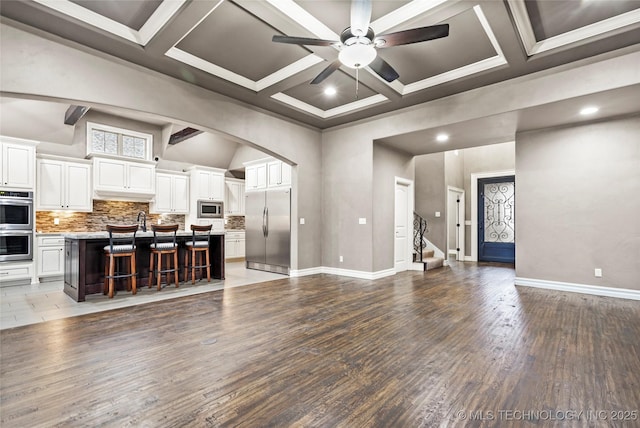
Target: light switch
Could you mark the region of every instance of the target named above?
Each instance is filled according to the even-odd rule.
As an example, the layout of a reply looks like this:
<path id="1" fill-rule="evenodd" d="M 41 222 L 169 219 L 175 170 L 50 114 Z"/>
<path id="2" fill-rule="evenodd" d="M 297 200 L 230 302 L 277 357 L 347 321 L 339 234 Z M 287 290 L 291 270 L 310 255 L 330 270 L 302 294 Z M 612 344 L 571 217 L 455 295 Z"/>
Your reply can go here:
<path id="1" fill-rule="evenodd" d="M 435 213 L 435 217 L 440 217 L 441 215 L 442 214 L 438 211 L 436 212 Z"/>
<path id="2" fill-rule="evenodd" d="M 367 223 L 366 218 L 359 218 L 359 224 L 363 225 Z"/>
<path id="3" fill-rule="evenodd" d="M 305 218 L 300 218 L 300 225 L 304 225 L 305 223 Z"/>

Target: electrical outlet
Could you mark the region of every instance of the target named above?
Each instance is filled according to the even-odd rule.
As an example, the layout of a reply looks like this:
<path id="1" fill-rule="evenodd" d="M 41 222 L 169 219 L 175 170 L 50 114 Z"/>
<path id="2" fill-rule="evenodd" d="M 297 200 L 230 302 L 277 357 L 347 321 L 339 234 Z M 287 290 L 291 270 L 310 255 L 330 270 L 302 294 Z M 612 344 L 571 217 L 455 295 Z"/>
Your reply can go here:
<path id="1" fill-rule="evenodd" d="M 59 218 L 55 217 L 57 218 L 54 218 L 54 225 L 59 225 Z"/>
<path id="2" fill-rule="evenodd" d="M 343 256 L 339 256 L 339 262 L 342 263 L 343 261 Z"/>
<path id="3" fill-rule="evenodd" d="M 602 277 L 602 269 L 598 268 L 595 268 L 594 275 L 599 278 Z"/>
<path id="4" fill-rule="evenodd" d="M 300 218 L 300 225 L 304 225 L 305 223 L 305 218 Z"/>
<path id="5" fill-rule="evenodd" d="M 366 218 L 359 218 L 359 224 L 362 225 L 366 224 L 366 220 L 367 222 Z"/>
<path id="6" fill-rule="evenodd" d="M 437 211 L 436 213 L 435 211 L 435 217 L 439 217 L 441 216 L 441 212 Z"/>

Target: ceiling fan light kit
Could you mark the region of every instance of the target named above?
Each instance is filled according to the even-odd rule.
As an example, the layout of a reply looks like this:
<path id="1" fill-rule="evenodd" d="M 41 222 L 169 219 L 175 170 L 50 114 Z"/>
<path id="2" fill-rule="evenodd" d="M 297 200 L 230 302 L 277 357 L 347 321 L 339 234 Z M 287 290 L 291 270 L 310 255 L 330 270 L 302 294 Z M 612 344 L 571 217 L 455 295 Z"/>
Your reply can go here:
<path id="1" fill-rule="evenodd" d="M 376 57 L 377 53 L 374 47 L 370 44 L 357 43 L 352 45 L 344 47 L 339 54 L 339 59 L 342 64 L 350 68 L 356 69 L 365 67 L 371 63 Z"/>

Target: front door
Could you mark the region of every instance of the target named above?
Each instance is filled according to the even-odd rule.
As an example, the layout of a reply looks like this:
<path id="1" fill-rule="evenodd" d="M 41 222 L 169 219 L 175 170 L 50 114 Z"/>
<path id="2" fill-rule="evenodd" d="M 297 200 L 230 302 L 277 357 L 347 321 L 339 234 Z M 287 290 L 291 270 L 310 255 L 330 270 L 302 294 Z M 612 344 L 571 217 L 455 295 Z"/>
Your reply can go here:
<path id="1" fill-rule="evenodd" d="M 511 263 L 515 263 L 515 177 L 511 176 L 486 178 L 478 180 L 478 260 Z"/>

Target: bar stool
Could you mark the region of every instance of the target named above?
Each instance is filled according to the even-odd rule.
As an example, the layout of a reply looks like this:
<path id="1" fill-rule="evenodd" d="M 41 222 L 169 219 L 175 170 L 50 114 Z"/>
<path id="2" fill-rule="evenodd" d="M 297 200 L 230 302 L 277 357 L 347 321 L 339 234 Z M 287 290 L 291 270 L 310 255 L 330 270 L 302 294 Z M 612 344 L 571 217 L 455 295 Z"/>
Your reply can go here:
<path id="1" fill-rule="evenodd" d="M 210 232 L 213 225 L 191 225 L 192 235 L 192 240 L 185 243 L 186 247 L 185 258 L 185 270 L 184 281 L 188 281 L 188 274 L 191 269 L 191 274 L 192 284 L 195 284 L 195 270 L 199 268 L 202 278 L 202 268 L 206 268 L 207 276 L 207 281 L 210 282 L 211 275 L 210 274 L 210 255 L 209 248 Z M 202 258 L 203 252 L 206 260 L 203 265 Z M 200 262 L 197 261 L 197 255 L 200 254 Z M 191 256 L 191 264 L 189 264 L 189 253 Z"/>
<path id="2" fill-rule="evenodd" d="M 105 266 L 105 274 L 103 290 L 104 295 L 108 294 L 109 298 L 113 298 L 114 294 L 114 284 L 116 279 L 123 278 L 127 278 L 127 290 L 132 292 L 135 296 L 137 292 L 136 248 L 135 241 L 135 236 L 139 226 L 137 225 L 107 225 L 106 228 L 109 234 L 109 245 L 104 247 L 104 252 L 106 257 Z M 126 257 L 130 257 L 127 272 L 122 272 L 116 269 L 116 264 L 118 259 L 123 259 Z"/>
<path id="3" fill-rule="evenodd" d="M 170 273 L 174 273 L 176 288 L 179 288 L 178 267 L 178 245 L 176 241 L 176 233 L 179 227 L 178 223 L 171 225 L 152 225 L 151 228 L 153 232 L 153 242 L 150 246 L 150 265 L 148 287 L 151 288 L 155 274 L 157 278 L 157 290 L 161 291 L 161 278 L 164 273 L 168 284 L 170 283 Z M 164 270 L 162 260 L 164 255 L 173 256 L 173 267 L 171 267 L 171 258 L 168 259 L 167 267 Z M 157 269 L 154 271 L 154 262 L 157 257 Z"/>

